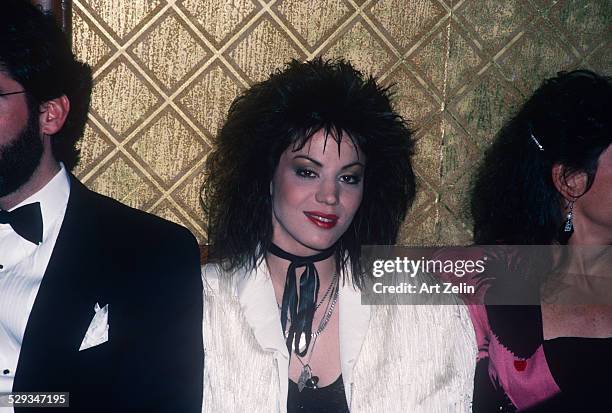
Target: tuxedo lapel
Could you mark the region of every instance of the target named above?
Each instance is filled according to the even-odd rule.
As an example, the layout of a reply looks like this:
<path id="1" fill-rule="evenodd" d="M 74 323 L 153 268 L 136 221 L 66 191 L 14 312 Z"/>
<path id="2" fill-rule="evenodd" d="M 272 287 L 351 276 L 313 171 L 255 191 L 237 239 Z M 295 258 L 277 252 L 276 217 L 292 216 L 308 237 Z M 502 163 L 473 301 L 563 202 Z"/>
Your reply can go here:
<path id="1" fill-rule="evenodd" d="M 27 323 L 21 350 L 13 390 L 18 391 L 23 390 L 66 391 L 65 385 L 70 378 L 61 376 L 74 359 L 94 313 L 93 308 L 96 302 L 104 306 L 97 294 L 97 286 L 92 282 L 97 278 L 91 273 L 99 267 L 96 261 L 96 246 L 92 239 L 95 232 L 95 213 L 87 202 L 88 190 L 72 176 L 71 183 L 71 190 L 65 215 L 58 237 Z M 48 388 L 49 384 L 54 383 L 55 389 Z"/>

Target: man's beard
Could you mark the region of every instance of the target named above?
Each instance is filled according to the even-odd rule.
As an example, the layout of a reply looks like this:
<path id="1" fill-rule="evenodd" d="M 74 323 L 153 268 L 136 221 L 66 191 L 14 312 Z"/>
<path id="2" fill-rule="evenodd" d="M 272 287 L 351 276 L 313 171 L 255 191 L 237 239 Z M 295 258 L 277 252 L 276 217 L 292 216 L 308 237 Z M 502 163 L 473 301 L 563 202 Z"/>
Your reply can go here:
<path id="1" fill-rule="evenodd" d="M 16 191 L 29 180 L 40 163 L 43 152 L 43 146 L 39 129 L 39 121 L 37 115 L 30 112 L 27 124 L 19 134 L 17 138 L 3 147 L 0 145 L 0 197 L 3 197 Z"/>

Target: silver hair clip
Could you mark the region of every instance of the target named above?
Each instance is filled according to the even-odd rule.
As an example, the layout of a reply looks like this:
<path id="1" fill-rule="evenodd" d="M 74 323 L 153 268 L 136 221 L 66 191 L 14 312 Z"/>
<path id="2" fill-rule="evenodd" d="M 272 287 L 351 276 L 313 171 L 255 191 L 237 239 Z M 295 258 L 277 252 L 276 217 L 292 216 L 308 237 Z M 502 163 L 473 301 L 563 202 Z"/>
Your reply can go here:
<path id="1" fill-rule="evenodd" d="M 544 149 L 542 145 L 540 143 L 536 138 L 533 133 L 533 132 L 530 131 L 530 136 L 534 143 L 536 144 L 540 151 L 544 151 Z"/>

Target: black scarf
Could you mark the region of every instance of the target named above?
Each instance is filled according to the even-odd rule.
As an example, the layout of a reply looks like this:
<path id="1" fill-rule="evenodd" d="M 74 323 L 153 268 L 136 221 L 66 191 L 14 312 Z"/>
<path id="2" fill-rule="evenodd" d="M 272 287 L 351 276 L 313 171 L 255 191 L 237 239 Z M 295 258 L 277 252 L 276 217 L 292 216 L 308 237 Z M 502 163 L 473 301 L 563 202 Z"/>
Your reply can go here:
<path id="1" fill-rule="evenodd" d="M 322 261 L 330 257 L 336 251 L 334 246 L 315 255 L 304 257 L 297 256 L 283 250 L 274 244 L 270 245 L 269 252 L 278 257 L 290 261 L 285 282 L 282 300 L 281 315 L 281 325 L 284 333 L 286 332 L 287 322 L 291 319 L 291 324 L 287 333 L 286 342 L 290 355 L 292 344 L 295 353 L 302 358 L 307 352 L 311 341 L 312 327 L 316 304 L 318 300 L 319 276 L 314 263 Z M 296 268 L 305 267 L 300 277 L 300 288 L 298 300 Z M 299 351 L 299 343 L 301 335 L 305 336 L 306 345 L 303 351 Z"/>

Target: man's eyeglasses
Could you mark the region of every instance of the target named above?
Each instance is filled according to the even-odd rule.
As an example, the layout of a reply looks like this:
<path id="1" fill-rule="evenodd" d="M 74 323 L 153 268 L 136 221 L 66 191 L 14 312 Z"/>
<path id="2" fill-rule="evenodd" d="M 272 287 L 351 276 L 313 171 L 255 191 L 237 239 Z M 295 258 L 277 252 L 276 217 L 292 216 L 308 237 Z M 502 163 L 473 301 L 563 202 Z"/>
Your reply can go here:
<path id="1" fill-rule="evenodd" d="M 12 95 L 25 93 L 25 90 L 21 90 L 23 91 L 19 91 L 4 93 L 0 93 L 0 97 Z"/>

